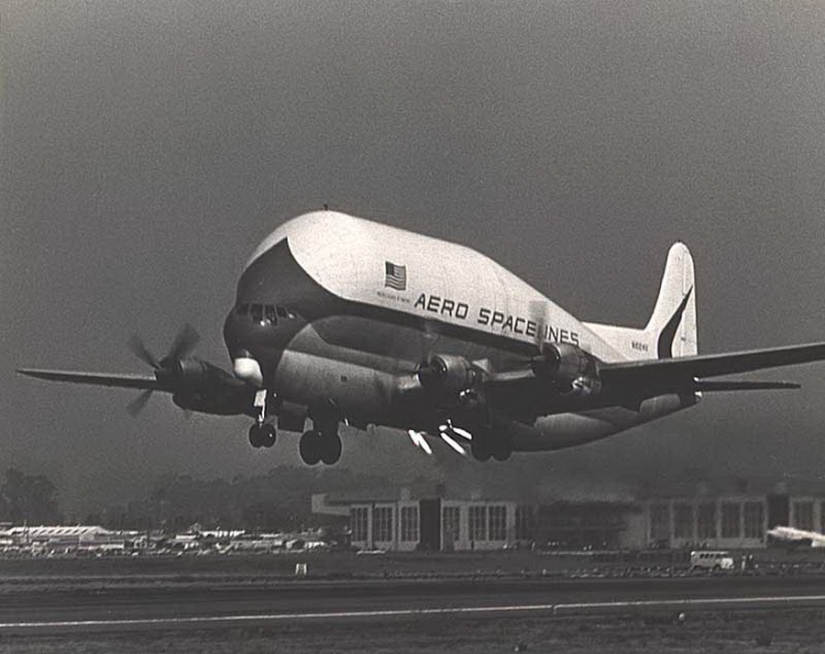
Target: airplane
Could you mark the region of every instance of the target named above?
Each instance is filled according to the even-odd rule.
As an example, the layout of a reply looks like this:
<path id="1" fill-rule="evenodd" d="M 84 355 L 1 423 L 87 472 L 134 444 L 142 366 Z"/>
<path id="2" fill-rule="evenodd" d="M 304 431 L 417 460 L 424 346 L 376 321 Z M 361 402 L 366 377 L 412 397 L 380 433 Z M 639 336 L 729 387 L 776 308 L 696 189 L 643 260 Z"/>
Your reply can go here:
<path id="1" fill-rule="evenodd" d="M 814 548 L 825 547 L 825 535 L 816 532 L 808 531 L 786 526 L 777 526 L 765 532 L 770 542 L 791 547 L 810 547 Z"/>
<path id="2" fill-rule="evenodd" d="M 699 355 L 697 350 L 696 295 L 693 258 L 681 241 L 670 247 L 656 303 L 645 327 L 636 328 L 581 321 L 490 258 L 470 248 L 325 208 L 293 218 L 277 228 L 255 248 L 238 281 L 235 302 L 224 322 L 223 334 L 232 367 L 231 372 L 190 355 L 199 337 L 192 327 L 184 327 L 162 360 L 151 354 L 138 336 L 129 340 L 129 348 L 153 369 L 153 375 L 116 374 L 20 368 L 19 373 L 41 379 L 144 390 L 127 408 L 134 416 L 156 390 L 172 394 L 172 401 L 182 409 L 220 415 L 244 415 L 254 418 L 247 437 L 254 448 L 273 446 L 277 430 L 300 433 L 299 454 L 308 465 L 337 463 L 342 453 L 340 423 L 364 430 L 371 425 L 401 429 L 422 451 L 433 453 L 428 440 L 442 441 L 459 453 L 480 460 L 507 460 L 513 452 L 557 450 L 589 443 L 696 405 L 705 392 L 800 388 L 797 383 L 713 378 L 720 376 L 825 359 L 825 342 L 734 353 Z"/>

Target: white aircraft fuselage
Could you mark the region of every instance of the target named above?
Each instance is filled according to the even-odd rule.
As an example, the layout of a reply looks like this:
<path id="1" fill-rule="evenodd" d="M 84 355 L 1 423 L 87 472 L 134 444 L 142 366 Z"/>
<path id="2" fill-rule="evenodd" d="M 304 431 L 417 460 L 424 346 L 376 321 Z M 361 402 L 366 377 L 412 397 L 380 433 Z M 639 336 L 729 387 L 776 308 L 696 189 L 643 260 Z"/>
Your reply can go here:
<path id="1" fill-rule="evenodd" d="M 336 212 L 324 211 L 298 217 L 279 227 L 256 248 L 238 283 L 236 303 L 225 322 L 224 335 L 237 374 L 243 377 L 251 360 L 260 366 L 259 384 L 281 399 L 317 413 L 328 409 L 355 425 L 376 424 L 433 433 L 454 413 L 451 398 L 424 392 L 419 377 L 420 368 L 435 355 L 466 362 L 497 375 L 519 370 L 546 343 L 565 344 L 583 350 L 604 363 L 631 359 L 590 328 L 496 262 L 466 247 Z M 544 396 L 532 389 L 506 390 L 487 399 L 497 414 L 494 428 L 512 451 L 560 449 L 592 441 L 695 404 L 700 394 L 692 391 L 647 397 L 631 408 L 612 405 L 614 398 L 545 389 Z M 655 347 L 639 332 L 635 352 L 651 352 Z"/>

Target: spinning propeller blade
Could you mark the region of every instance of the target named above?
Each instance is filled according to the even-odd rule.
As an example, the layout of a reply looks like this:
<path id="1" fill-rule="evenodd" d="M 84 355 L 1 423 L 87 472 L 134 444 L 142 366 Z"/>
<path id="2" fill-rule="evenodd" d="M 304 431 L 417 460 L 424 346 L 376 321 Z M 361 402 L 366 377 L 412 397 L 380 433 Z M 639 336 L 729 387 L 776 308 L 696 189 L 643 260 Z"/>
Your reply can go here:
<path id="1" fill-rule="evenodd" d="M 174 371 L 176 363 L 190 355 L 196 346 L 200 339 L 198 332 L 187 322 L 178 332 L 166 357 L 159 361 L 146 347 L 141 337 L 136 334 L 129 339 L 127 344 L 131 352 L 138 358 L 152 367 L 159 382 L 168 381 L 168 375 Z M 147 403 L 152 394 L 153 389 L 148 389 L 127 405 L 127 411 L 134 417 L 140 413 Z"/>

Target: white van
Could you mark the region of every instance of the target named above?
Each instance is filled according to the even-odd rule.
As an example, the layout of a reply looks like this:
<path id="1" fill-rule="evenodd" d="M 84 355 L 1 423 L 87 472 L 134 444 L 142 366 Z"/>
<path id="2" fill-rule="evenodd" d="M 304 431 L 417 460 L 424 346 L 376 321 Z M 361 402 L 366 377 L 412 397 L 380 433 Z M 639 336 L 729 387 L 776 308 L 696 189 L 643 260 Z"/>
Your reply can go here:
<path id="1" fill-rule="evenodd" d="M 716 571 L 723 570 L 734 570 L 734 560 L 730 553 L 726 551 L 692 551 L 690 554 L 690 562 L 691 570 L 695 570 L 700 569 Z"/>

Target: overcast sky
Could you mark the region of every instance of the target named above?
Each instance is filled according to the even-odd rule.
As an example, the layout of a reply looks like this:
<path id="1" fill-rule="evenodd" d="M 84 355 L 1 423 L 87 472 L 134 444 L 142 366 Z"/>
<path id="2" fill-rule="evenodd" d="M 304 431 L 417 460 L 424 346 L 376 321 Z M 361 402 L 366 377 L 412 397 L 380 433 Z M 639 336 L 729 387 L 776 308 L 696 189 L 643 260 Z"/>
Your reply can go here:
<path id="1" fill-rule="evenodd" d="M 51 475 L 72 511 L 131 494 L 162 471 L 207 476 L 261 473 L 279 462 L 297 463 L 297 438 L 281 439 L 273 450 L 252 450 L 246 441 L 247 419 L 185 416 L 165 397 L 155 397 L 136 420 L 124 411 L 132 392 L 39 382 L 14 375 L 19 366 L 145 372 L 124 344 L 136 332 L 161 356 L 183 322 L 192 322 L 204 337 L 197 354 L 228 367 L 220 332 L 242 265 L 259 241 L 289 217 L 329 204 L 333 208 L 470 245 L 493 257 L 581 319 L 641 326 L 652 308 L 668 246 L 678 238 L 689 244 L 696 262 L 700 353 L 825 340 L 825 38 L 825 4 L 816 2 L 683 3 L 547 2 L 46 2 L 5 0 L 0 6 L 0 308 L 0 464 Z M 805 383 L 796 393 L 709 396 L 698 408 L 607 441 L 567 453 L 517 456 L 524 464 L 488 464 L 484 474 L 511 475 L 522 467 L 549 479 L 576 478 L 586 493 L 608 480 L 674 474 L 687 466 L 716 473 L 818 476 L 825 462 L 825 365 L 761 374 Z M 383 467 L 392 459 L 453 475 L 462 470 L 447 451 L 431 462 L 399 436 L 399 444 L 346 438 L 343 463 L 369 469 L 374 448 Z"/>

